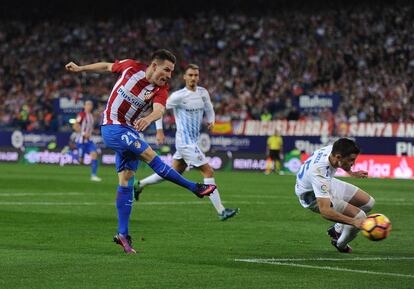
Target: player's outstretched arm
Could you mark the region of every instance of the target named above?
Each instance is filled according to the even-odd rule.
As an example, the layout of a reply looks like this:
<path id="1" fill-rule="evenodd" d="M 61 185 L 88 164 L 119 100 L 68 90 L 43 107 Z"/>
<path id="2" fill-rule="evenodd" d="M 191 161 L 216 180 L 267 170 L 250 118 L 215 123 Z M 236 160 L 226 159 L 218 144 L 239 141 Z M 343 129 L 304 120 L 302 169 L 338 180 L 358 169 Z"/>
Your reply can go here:
<path id="1" fill-rule="evenodd" d="M 358 228 L 361 228 L 363 221 L 363 219 L 355 219 L 339 213 L 332 209 L 331 204 L 331 202 L 329 198 L 317 198 L 317 201 L 319 209 L 321 216 L 329 220 L 336 222 L 352 225 Z"/>
<path id="2" fill-rule="evenodd" d="M 101 62 L 85 65 L 80 66 L 73 62 L 71 62 L 65 65 L 65 69 L 70 72 L 76 72 L 74 73 L 81 72 L 112 72 L 112 69 L 113 63 L 105 62 Z"/>
<path id="3" fill-rule="evenodd" d="M 354 171 L 354 172 L 350 170 L 351 171 L 347 171 L 348 174 L 353 177 L 358 178 L 367 178 L 368 176 L 368 172 L 362 170 L 356 171 Z"/>

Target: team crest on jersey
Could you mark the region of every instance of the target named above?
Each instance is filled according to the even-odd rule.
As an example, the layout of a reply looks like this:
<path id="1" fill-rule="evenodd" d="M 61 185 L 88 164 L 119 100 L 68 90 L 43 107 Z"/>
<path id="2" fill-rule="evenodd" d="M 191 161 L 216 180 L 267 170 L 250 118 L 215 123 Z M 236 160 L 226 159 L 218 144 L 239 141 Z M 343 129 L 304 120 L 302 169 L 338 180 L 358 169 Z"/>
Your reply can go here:
<path id="1" fill-rule="evenodd" d="M 138 140 L 134 142 L 134 145 L 138 150 L 141 146 L 141 144 Z"/>
<path id="2" fill-rule="evenodd" d="M 325 193 L 329 192 L 328 191 L 328 185 L 327 184 L 323 184 L 321 187 L 321 191 Z"/>
<path id="3" fill-rule="evenodd" d="M 155 93 L 155 89 L 154 91 L 150 91 L 148 90 L 144 92 L 144 98 L 145 102 L 149 102 L 153 97 Z"/>

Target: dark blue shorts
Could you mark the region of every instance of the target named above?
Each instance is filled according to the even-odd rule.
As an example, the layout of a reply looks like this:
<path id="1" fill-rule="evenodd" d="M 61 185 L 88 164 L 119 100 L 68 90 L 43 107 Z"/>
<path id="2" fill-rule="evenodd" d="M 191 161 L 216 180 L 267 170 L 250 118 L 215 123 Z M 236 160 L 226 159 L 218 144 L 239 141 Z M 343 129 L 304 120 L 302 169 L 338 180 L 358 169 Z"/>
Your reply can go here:
<path id="1" fill-rule="evenodd" d="M 138 158 L 140 154 L 146 150 L 149 146 L 144 140 L 140 138 L 140 135 L 134 128 L 126 126 L 120 125 L 105 125 L 101 127 L 101 132 L 105 145 L 110 148 L 116 152 L 116 169 L 118 173 L 126 169 L 136 171 L 138 166 L 139 162 Z"/>
<path id="2" fill-rule="evenodd" d="M 90 140 L 88 142 L 82 143 L 76 143 L 76 147 L 78 151 L 78 155 L 83 159 L 85 154 L 89 154 L 92 152 L 97 152 L 95 144 Z"/>

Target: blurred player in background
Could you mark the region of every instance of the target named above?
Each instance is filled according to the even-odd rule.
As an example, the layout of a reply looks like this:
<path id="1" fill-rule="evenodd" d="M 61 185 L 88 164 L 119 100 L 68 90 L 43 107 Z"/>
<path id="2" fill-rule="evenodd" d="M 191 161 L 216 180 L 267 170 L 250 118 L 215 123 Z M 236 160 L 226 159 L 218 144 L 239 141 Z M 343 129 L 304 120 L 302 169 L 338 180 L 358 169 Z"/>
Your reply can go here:
<path id="1" fill-rule="evenodd" d="M 85 154 L 89 155 L 91 159 L 91 180 L 94 181 L 99 182 L 102 180 L 97 175 L 98 163 L 96 146 L 92 140 L 91 141 L 91 137 L 94 127 L 94 118 L 92 113 L 93 107 L 93 101 L 87 100 L 84 105 L 84 111 L 79 113 L 73 126 L 76 136 L 75 141 L 80 163 L 83 163 Z"/>
<path id="2" fill-rule="evenodd" d="M 283 159 L 283 140 L 279 133 L 277 129 L 275 129 L 273 135 L 268 137 L 267 141 L 267 145 L 266 154 L 267 155 L 266 164 L 265 174 L 268 175 L 270 174 L 272 170 L 277 173 L 279 173 L 281 168 L 281 163 Z"/>
<path id="3" fill-rule="evenodd" d="M 363 222 L 366 218 L 366 214 L 373 208 L 375 201 L 370 195 L 353 185 L 335 178 L 334 176 L 338 168 L 345 170 L 349 175 L 358 178 L 365 178 L 369 175 L 364 171 L 350 171 L 360 151 L 355 142 L 346 138 L 341 138 L 334 142 L 334 144 L 322 148 L 314 152 L 302 165 L 297 176 L 295 191 L 302 206 L 322 215 L 322 217 L 338 223 L 328 229 L 328 235 L 332 238 L 331 243 L 339 252 L 348 253 L 352 253 L 352 248 L 348 245 L 356 236 Z"/>
<path id="4" fill-rule="evenodd" d="M 204 154 L 199 147 L 197 143 L 199 139 L 204 112 L 206 115 L 209 129 L 214 125 L 215 115 L 208 91 L 205 88 L 198 86 L 199 78 L 199 67 L 194 64 L 189 64 L 185 69 L 183 77 L 186 85 L 183 89 L 176 91 L 167 99 L 166 109 L 173 109 L 177 129 L 175 138 L 176 144 L 176 151 L 173 157 L 173 162 L 172 167 L 181 174 L 186 170 L 187 166 L 193 166 L 199 169 L 204 179 L 204 183 L 209 184 L 215 184 L 214 171 L 208 162 Z M 240 209 L 230 209 L 223 206 L 218 189 L 216 189 L 209 197 L 218 214 L 220 220 L 227 220 L 235 215 Z M 135 197 L 138 200 L 140 194 L 145 186 L 156 184 L 165 180 L 156 173 L 140 181 L 136 181 L 134 185 Z M 162 133 L 162 118 L 156 122 L 157 134 Z M 163 142 L 163 132 L 160 141 Z"/>
<path id="5" fill-rule="evenodd" d="M 154 52 L 149 66 L 134 60 L 128 59 L 113 63 L 101 62 L 80 66 L 72 62 L 66 65 L 67 70 L 73 72 L 112 72 L 120 75 L 112 90 L 103 115 L 103 122 L 100 130 L 105 144 L 116 152 L 116 168 L 119 180 L 117 191 L 116 205 L 118 212 L 118 233 L 114 236 L 114 240 L 117 244 L 121 245 L 126 253 L 136 253 L 132 246 L 132 239 L 129 234 L 128 227 L 133 201 L 133 184 L 131 184 L 140 160 L 144 161 L 158 174 L 168 180 L 188 189 L 200 198 L 211 194 L 216 189 L 215 185 L 198 184 L 185 179 L 176 171 L 163 162 L 142 138 L 140 132 L 145 130 L 152 122 L 162 117 L 164 110 L 169 88 L 167 83 L 170 79 L 175 66 L 176 58 L 170 51 L 163 49 Z"/>

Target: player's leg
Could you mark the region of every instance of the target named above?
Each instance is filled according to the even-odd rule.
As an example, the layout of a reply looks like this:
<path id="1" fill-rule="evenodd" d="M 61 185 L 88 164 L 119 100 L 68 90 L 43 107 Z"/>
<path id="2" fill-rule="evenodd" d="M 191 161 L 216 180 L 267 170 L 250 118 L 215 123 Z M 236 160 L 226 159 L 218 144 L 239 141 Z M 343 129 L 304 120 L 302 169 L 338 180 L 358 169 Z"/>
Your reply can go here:
<path id="1" fill-rule="evenodd" d="M 362 205 L 366 203 L 365 198 L 366 196 L 360 192 L 359 188 L 353 185 L 343 181 L 333 178 L 331 184 L 332 188 L 333 200 L 334 209 L 339 212 L 348 216 L 355 218 L 366 218 L 366 214 L 362 209 L 358 207 L 358 203 L 356 200 L 362 201 Z M 341 249 L 342 248 L 346 248 L 349 242 L 351 242 L 357 235 L 359 229 L 353 226 L 345 224 L 342 231 L 339 235 L 337 242 L 337 247 Z M 350 202 L 355 199 L 354 203 Z"/>
<path id="2" fill-rule="evenodd" d="M 213 193 L 209 196 L 210 200 L 217 212 L 220 220 L 224 221 L 234 216 L 238 213 L 239 209 L 239 208 L 234 209 L 226 208 L 223 205 L 221 199 L 220 194 L 217 188 L 215 189 Z M 207 184 L 211 184 L 216 185 L 216 184 L 214 176 L 214 171 L 208 163 L 206 163 L 198 167 L 200 171 L 204 178 L 204 183 Z"/>
<path id="3" fill-rule="evenodd" d="M 346 250 L 346 248 L 351 248 L 347 245 L 357 236 L 358 231 L 360 230 L 354 226 L 346 224 L 343 227 L 343 228 L 342 232 L 336 242 L 336 246 L 340 251 L 342 250 Z M 357 219 L 366 218 L 366 216 L 365 212 L 356 207 L 351 204 L 347 204 L 344 209 L 342 213 L 343 214 L 350 217 Z M 334 245 L 335 240 L 332 240 Z M 335 209 L 335 204 L 334 207 Z"/>
<path id="4" fill-rule="evenodd" d="M 76 147 L 78 152 L 78 157 L 80 165 L 81 164 L 83 164 L 84 154 L 85 156 L 85 151 L 84 144 L 82 143 L 76 143 Z"/>
<path id="5" fill-rule="evenodd" d="M 201 198 L 207 195 L 209 195 L 215 190 L 216 186 L 212 185 L 204 185 L 195 183 L 184 178 L 175 170 L 171 167 L 164 163 L 148 145 L 147 145 L 146 149 L 138 156 L 149 165 L 157 174 L 163 178 L 183 187 L 186 188 Z"/>
<path id="6" fill-rule="evenodd" d="M 204 179 L 204 183 L 207 184 L 214 184 L 215 186 L 214 172 L 210 165 L 206 163 L 197 168 L 200 170 L 200 171 Z M 216 189 L 209 197 L 214 207 L 219 215 L 223 213 L 225 209 L 222 203 L 218 189 Z"/>
<path id="7" fill-rule="evenodd" d="M 280 155 L 280 151 L 278 149 L 276 152 L 275 150 L 274 157 L 274 171 L 279 174 L 282 166 L 281 163 Z"/>
<path id="8" fill-rule="evenodd" d="M 269 175 L 272 170 L 274 167 L 274 161 L 271 155 L 271 151 L 269 154 L 269 155 L 266 160 L 265 169 L 265 175 Z"/>
<path id="9" fill-rule="evenodd" d="M 138 160 L 134 154 L 126 150 L 122 139 L 125 129 L 118 125 L 101 126 L 101 132 L 105 145 L 116 152 L 116 168 L 118 175 L 118 184 L 116 198 L 116 206 L 118 213 L 118 233 L 114 236 L 114 240 L 117 244 L 121 245 L 126 253 L 137 253 L 131 246 L 132 241 L 128 231 L 129 220 L 132 209 L 132 185 L 129 185 L 129 180 L 134 174 L 138 165 Z"/>
<path id="10" fill-rule="evenodd" d="M 156 184 L 161 182 L 165 180 L 157 174 L 155 173 L 139 181 L 140 187 L 143 188 L 146 186 Z M 187 166 L 187 164 L 181 159 L 174 159 L 171 167 L 181 174 L 184 172 Z"/>
<path id="11" fill-rule="evenodd" d="M 139 201 L 139 197 L 145 187 L 149 185 L 153 185 L 161 182 L 165 180 L 161 176 L 156 173 L 153 174 L 139 181 L 138 180 L 134 182 L 134 196 L 135 200 Z M 182 174 L 185 170 L 187 166 L 187 164 L 181 159 L 174 159 L 173 161 L 172 168 L 176 170 L 178 173 Z"/>
<path id="12" fill-rule="evenodd" d="M 214 185 L 197 184 L 184 178 L 175 170 L 163 162 L 146 142 L 139 138 L 139 134 L 133 129 L 124 127 L 125 130 L 127 130 L 121 137 L 124 146 L 131 152 L 136 156 L 147 163 L 159 176 L 185 188 L 186 188 L 192 192 L 197 196 L 201 198 L 205 196 L 209 195 L 215 190 L 216 186 Z"/>
<path id="13" fill-rule="evenodd" d="M 129 181 L 133 176 L 136 171 L 128 169 L 124 169 L 118 173 L 119 184 L 117 190 L 116 205 L 118 213 L 118 233 L 114 237 L 114 241 L 123 247 L 126 253 L 137 253 L 132 247 L 132 239 L 129 233 L 129 223 L 131 212 L 132 212 L 133 198 L 132 196 L 133 190 L 132 186 L 129 185 Z M 117 154 L 118 161 L 123 158 Z"/>
<path id="14" fill-rule="evenodd" d="M 87 144 L 87 150 L 91 158 L 91 180 L 94 181 L 101 181 L 101 177 L 100 179 L 97 175 L 98 164 L 97 155 L 97 150 L 95 144 L 91 141 L 90 140 Z"/>
<path id="15" fill-rule="evenodd" d="M 343 200 L 348 203 L 352 204 L 354 206 L 359 208 L 367 213 L 372 209 L 375 203 L 375 199 L 367 193 L 359 188 L 353 185 L 343 181 L 333 178 L 332 182 L 333 186 L 338 187 L 335 193 L 337 198 Z M 337 223 L 334 228 L 336 233 L 340 234 L 343 228 L 343 224 Z M 332 236 L 333 230 L 333 226 L 328 230 L 328 234 Z"/>
<path id="16" fill-rule="evenodd" d="M 358 187 L 356 193 L 352 196 L 348 202 L 364 211 L 365 213 L 369 213 L 372 209 L 375 204 L 375 199 L 367 193 L 360 189 Z"/>

